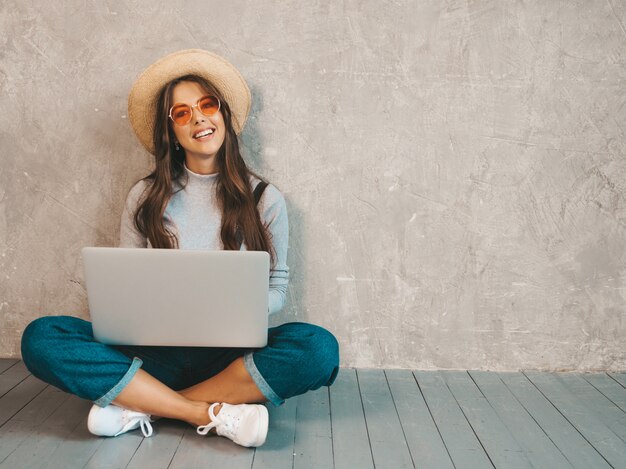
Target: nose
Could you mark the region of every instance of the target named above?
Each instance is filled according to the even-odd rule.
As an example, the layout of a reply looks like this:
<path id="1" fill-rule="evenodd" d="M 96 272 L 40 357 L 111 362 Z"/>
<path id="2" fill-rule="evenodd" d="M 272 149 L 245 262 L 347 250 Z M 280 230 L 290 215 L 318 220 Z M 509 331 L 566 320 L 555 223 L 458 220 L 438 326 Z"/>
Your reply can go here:
<path id="1" fill-rule="evenodd" d="M 197 104 L 192 107 L 192 119 L 195 123 L 200 121 L 204 121 L 205 117 L 206 117 L 200 110 L 198 105 Z M 197 116 L 201 119 L 198 119 L 193 116 Z"/>

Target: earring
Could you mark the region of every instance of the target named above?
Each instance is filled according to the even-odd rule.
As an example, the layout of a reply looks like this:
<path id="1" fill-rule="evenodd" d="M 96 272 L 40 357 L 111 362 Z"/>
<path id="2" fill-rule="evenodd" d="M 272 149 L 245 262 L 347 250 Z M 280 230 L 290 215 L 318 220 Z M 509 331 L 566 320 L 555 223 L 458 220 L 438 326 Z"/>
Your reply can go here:
<path id="1" fill-rule="evenodd" d="M 175 148 L 178 152 L 180 150 L 179 143 L 178 141 L 175 141 Z"/>

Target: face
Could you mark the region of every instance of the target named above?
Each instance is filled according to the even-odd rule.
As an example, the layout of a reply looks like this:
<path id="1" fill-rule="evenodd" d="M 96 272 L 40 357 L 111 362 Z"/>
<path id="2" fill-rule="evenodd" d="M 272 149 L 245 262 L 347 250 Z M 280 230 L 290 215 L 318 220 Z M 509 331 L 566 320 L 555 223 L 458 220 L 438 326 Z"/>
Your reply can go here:
<path id="1" fill-rule="evenodd" d="M 221 110 L 211 116 L 203 115 L 198 106 L 192 108 L 192 118 L 189 123 L 182 126 L 175 124 L 170 118 L 170 124 L 180 145 L 185 151 L 187 163 L 191 160 L 197 161 L 214 159 L 224 141 L 226 130 Z M 200 98 L 208 94 L 198 83 L 185 81 L 177 84 L 174 88 L 172 94 L 172 105 L 183 103 L 193 107 Z M 195 137 L 201 132 L 210 129 L 214 132 L 201 137 Z"/>

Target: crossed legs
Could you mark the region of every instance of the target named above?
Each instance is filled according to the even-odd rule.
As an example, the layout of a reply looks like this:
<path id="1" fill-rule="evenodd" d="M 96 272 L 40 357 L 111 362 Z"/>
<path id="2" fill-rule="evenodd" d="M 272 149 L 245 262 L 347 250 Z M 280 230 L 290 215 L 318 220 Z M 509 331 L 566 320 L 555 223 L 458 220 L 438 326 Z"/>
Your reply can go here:
<path id="1" fill-rule="evenodd" d="M 204 381 L 177 392 L 168 387 L 142 369 L 138 370 L 133 378 L 112 403 L 125 408 L 157 416 L 182 420 L 196 426 L 203 425 L 209 423 L 208 409 L 210 404 L 216 402 L 227 402 L 231 404 L 252 403 L 264 402 L 266 398 L 257 387 L 244 365 L 244 359 L 240 357 L 231 363 L 228 367 L 218 374 Z"/>
<path id="2" fill-rule="evenodd" d="M 208 408 L 213 403 L 243 404 L 269 401 L 278 406 L 287 398 L 324 386 L 331 386 L 339 369 L 338 345 L 335 337 L 323 328 L 306 323 L 288 323 L 268 330 L 268 346 L 240 357 L 236 349 L 215 349 L 211 351 L 202 348 L 190 349 L 145 348 L 111 347 L 94 340 L 90 322 L 68 316 L 40 317 L 28 325 L 22 337 L 22 359 L 33 375 L 65 391 L 93 401 L 102 408 L 113 402 L 122 407 L 156 416 L 178 419 L 197 425 L 209 424 Z M 183 368 L 188 371 L 211 377 L 189 387 L 176 391 L 170 387 L 178 383 L 188 383 L 180 372 Z M 181 353 L 171 363 L 162 359 L 164 351 L 166 355 Z M 211 373 L 211 366 L 218 368 Z"/>

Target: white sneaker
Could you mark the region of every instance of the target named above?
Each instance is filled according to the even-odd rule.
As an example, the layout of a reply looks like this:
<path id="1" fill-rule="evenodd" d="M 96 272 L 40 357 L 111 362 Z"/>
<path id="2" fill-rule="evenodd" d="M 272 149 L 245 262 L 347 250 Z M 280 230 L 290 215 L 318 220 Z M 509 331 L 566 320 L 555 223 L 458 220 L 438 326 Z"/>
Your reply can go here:
<path id="1" fill-rule="evenodd" d="M 223 403 L 218 415 L 214 415 L 214 408 L 220 403 L 213 403 L 210 407 L 208 411 L 211 421 L 209 424 L 197 427 L 197 434 L 205 435 L 214 427 L 218 435 L 227 437 L 239 445 L 247 447 L 255 447 L 263 445 L 266 439 L 268 428 L 268 412 L 266 406 L 255 404 L 244 404 L 234 405 Z"/>
<path id="2" fill-rule="evenodd" d="M 89 413 L 87 425 L 90 432 L 95 435 L 102 436 L 117 436 L 128 431 L 133 430 L 140 427 L 145 437 L 150 437 L 153 432 L 150 422 L 150 415 L 144 413 L 133 411 L 111 404 L 103 408 L 96 405 L 93 405 Z"/>

